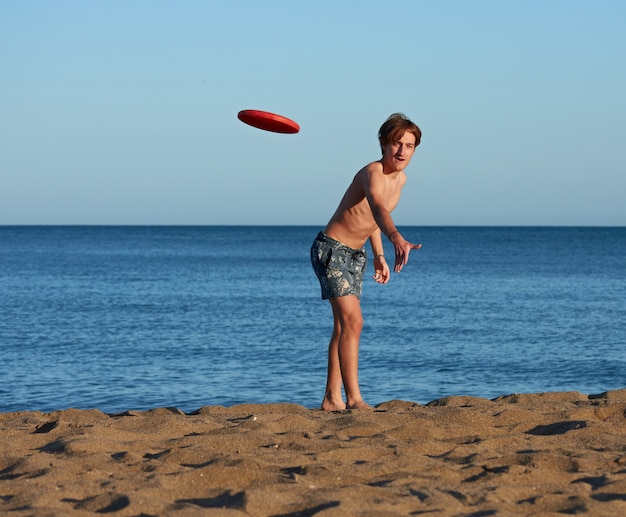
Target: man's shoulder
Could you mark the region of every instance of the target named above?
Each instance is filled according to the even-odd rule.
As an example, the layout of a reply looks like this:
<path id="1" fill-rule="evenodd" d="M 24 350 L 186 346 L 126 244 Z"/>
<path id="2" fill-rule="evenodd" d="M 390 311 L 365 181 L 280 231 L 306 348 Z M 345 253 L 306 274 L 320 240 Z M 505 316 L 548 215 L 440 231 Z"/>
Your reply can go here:
<path id="1" fill-rule="evenodd" d="M 381 162 L 382 161 L 375 161 L 366 165 L 363 169 L 366 170 L 374 172 L 383 172 L 383 166 Z"/>
<path id="2" fill-rule="evenodd" d="M 358 171 L 356 175 L 357 177 L 362 176 L 369 176 L 372 174 L 382 174 L 383 170 L 383 166 L 379 161 L 375 161 L 368 164 Z"/>

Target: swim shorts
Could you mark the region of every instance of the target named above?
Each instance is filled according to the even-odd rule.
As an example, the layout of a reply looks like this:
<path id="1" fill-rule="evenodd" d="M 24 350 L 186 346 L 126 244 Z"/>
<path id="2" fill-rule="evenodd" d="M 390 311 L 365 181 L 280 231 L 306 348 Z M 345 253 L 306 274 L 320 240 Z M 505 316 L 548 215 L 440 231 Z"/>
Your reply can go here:
<path id="1" fill-rule="evenodd" d="M 356 295 L 360 300 L 361 294 L 363 277 L 367 260 L 365 249 L 353 249 L 331 238 L 320 232 L 315 239 L 311 248 L 311 260 L 313 268 L 320 282 L 322 300 L 350 295 Z"/>

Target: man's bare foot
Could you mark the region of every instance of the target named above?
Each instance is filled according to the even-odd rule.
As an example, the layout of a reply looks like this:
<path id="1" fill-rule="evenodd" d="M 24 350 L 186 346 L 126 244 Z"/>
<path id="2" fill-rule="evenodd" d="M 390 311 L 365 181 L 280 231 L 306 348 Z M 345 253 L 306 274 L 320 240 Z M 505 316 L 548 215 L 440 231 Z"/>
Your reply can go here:
<path id="1" fill-rule="evenodd" d="M 346 406 L 346 409 L 362 409 L 371 410 L 375 409 L 373 407 L 369 405 L 361 399 L 361 400 L 355 402 Z"/>
<path id="2" fill-rule="evenodd" d="M 331 395 L 326 395 L 323 400 L 321 408 L 326 411 L 341 411 L 346 409 L 346 405 L 344 401 L 340 398 L 336 400 Z"/>

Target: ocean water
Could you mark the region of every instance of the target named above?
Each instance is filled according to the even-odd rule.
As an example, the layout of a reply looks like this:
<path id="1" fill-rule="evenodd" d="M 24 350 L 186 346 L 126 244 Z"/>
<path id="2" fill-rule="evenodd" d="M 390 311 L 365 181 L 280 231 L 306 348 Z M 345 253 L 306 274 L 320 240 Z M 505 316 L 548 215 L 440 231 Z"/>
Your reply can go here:
<path id="1" fill-rule="evenodd" d="M 309 247 L 319 227 L 184 227 L 0 226 L 0 412 L 93 407 L 109 412 L 169 406 L 192 412 L 202 406 L 286 402 L 319 408 L 325 384 L 327 343 L 333 326 L 329 303 L 320 301 L 318 284 L 309 262 Z M 626 387 L 626 228 L 522 227 L 404 227 L 402 232 L 410 241 L 423 243 L 423 249 L 412 253 L 409 264 L 385 286 L 371 280 L 371 259 L 361 301 L 365 320 L 360 349 L 360 378 L 364 399 L 374 405 L 394 398 L 422 403 L 454 394 L 492 398 L 504 394 L 575 390 L 588 394 Z"/>

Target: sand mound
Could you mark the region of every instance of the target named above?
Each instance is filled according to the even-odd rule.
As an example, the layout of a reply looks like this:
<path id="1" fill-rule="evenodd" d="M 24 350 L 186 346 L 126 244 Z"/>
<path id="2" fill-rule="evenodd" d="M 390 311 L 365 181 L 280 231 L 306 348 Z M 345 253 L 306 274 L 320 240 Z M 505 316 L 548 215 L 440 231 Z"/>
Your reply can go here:
<path id="1" fill-rule="evenodd" d="M 550 515 L 588 513 L 592 515 L 626 515 L 626 389 L 588 396 L 577 392 L 509 395 L 492 400 L 461 396 L 447 397 L 425 405 L 395 400 L 380 404 L 375 411 L 349 411 L 328 413 L 291 404 L 243 405 L 228 407 L 204 407 L 189 415 L 171 407 L 109 415 L 96 410 L 67 410 L 49 413 L 27 412 L 0 414 L 0 513 L 12 515 L 88 515 L 102 512 L 119 516 L 158 515 L 282 516 L 411 515 Z"/>

